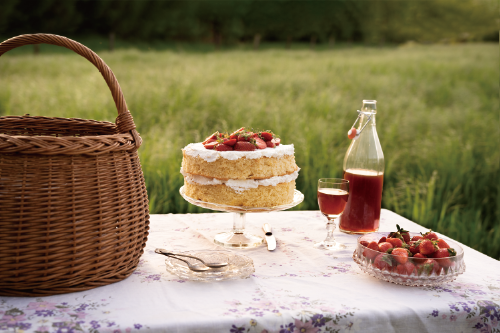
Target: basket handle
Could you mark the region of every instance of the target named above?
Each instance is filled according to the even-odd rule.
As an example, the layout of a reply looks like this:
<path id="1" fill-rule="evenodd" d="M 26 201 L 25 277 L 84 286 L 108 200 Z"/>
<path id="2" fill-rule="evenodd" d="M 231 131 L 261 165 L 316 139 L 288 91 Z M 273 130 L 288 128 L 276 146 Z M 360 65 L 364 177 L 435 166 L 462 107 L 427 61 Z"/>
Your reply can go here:
<path id="1" fill-rule="evenodd" d="M 71 39 L 61 36 L 49 34 L 27 34 L 11 38 L 0 43 L 0 56 L 10 50 L 21 46 L 35 44 L 50 44 L 64 47 L 71 50 L 90 61 L 99 70 L 106 82 L 111 92 L 118 112 L 118 116 L 115 121 L 117 128 L 120 133 L 125 133 L 130 132 L 134 138 L 137 149 L 143 143 L 138 133 L 133 119 L 129 111 L 120 86 L 115 76 L 111 70 L 101 58 L 97 54 L 87 47 Z"/>

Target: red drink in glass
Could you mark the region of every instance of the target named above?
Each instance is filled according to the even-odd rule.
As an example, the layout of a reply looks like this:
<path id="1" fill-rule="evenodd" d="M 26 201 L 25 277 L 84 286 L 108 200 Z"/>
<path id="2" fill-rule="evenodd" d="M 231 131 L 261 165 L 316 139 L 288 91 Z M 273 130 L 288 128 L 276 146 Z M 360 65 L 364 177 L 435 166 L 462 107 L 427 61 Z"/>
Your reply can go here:
<path id="1" fill-rule="evenodd" d="M 318 203 L 320 210 L 323 214 L 327 216 L 332 215 L 338 215 L 343 212 L 345 207 L 348 200 L 349 194 L 348 192 L 340 189 L 330 188 L 322 188 L 318 190 Z"/>
<path id="2" fill-rule="evenodd" d="M 341 231 L 349 233 L 365 233 L 377 231 L 379 227 L 382 195 L 383 183 L 383 173 L 379 174 L 375 171 L 359 169 L 350 169 L 344 172 L 344 179 L 349 180 L 350 186 L 349 199 L 341 218 L 339 227 Z"/>

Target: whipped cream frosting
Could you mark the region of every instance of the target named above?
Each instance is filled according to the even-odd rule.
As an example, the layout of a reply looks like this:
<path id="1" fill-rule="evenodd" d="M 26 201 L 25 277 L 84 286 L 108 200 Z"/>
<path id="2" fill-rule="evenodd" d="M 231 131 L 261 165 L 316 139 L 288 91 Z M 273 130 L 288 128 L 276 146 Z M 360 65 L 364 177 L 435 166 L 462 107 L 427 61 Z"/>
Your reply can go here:
<path id="1" fill-rule="evenodd" d="M 207 149 L 204 147 L 202 143 L 192 143 L 182 149 L 186 154 L 193 157 L 199 157 L 203 159 L 207 162 L 213 162 L 220 158 L 224 158 L 228 160 L 236 160 L 243 157 L 250 159 L 257 159 L 262 157 L 275 158 L 280 158 L 286 155 L 294 155 L 294 148 L 293 144 L 287 145 L 280 145 L 275 148 L 258 149 L 253 151 L 219 151 Z"/>
<path id="2" fill-rule="evenodd" d="M 190 174 L 183 171 L 182 167 L 180 171 L 183 176 L 184 176 L 186 181 L 192 183 L 196 183 L 202 185 L 221 185 L 223 184 L 231 188 L 238 193 L 242 193 L 243 191 L 261 186 L 275 186 L 281 183 L 289 182 L 293 180 L 297 179 L 300 168 L 296 171 L 291 174 L 286 175 L 282 176 L 277 176 L 266 179 L 256 180 L 236 180 L 232 179 L 226 180 L 221 180 L 213 178 L 208 178 L 203 176 Z"/>

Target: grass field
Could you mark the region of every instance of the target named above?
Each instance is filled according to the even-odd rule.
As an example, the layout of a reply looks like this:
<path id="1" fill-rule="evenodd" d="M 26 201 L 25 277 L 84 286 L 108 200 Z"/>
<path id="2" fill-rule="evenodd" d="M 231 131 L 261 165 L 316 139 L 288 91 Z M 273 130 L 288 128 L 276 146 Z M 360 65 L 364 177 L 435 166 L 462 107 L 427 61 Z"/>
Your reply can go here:
<path id="1" fill-rule="evenodd" d="M 315 210 L 317 178 L 342 176 L 342 163 L 349 141 L 345 134 L 354 121 L 362 99 L 378 99 L 377 129 L 385 156 L 386 168 L 384 183 L 383 206 L 420 224 L 443 233 L 495 258 L 500 259 L 500 141 L 498 44 L 462 44 L 375 48 L 355 46 L 330 49 L 293 48 L 289 50 L 269 47 L 258 51 L 236 48 L 217 51 L 186 52 L 180 47 L 156 51 L 129 49 L 99 53 L 117 76 L 144 142 L 140 154 L 149 194 L 151 213 L 182 213 L 203 211 L 184 201 L 177 192 L 183 181 L 179 171 L 182 156 L 181 148 L 191 142 L 199 141 L 216 130 L 231 131 L 242 126 L 272 130 L 280 135 L 284 143 L 295 143 L 297 164 L 302 168 L 296 186 L 305 195 L 306 201 L 294 209 Z M 20 51 L 0 57 L 0 115 L 36 115 L 86 118 L 114 121 L 116 113 L 108 88 L 96 69 L 84 59 L 68 52 L 45 53 L 35 56 Z"/>

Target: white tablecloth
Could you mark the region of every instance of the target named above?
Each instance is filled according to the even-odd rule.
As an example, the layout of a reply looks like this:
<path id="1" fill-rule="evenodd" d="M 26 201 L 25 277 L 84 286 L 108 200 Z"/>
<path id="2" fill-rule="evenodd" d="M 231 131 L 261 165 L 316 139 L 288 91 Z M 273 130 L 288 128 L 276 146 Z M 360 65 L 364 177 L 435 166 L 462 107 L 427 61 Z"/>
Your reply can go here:
<path id="1" fill-rule="evenodd" d="M 219 332 L 237 333 L 250 332 L 450 332 L 500 332 L 500 262 L 465 246 L 466 272 L 453 282 L 436 287 L 405 287 L 378 280 L 362 272 L 352 260 L 357 236 L 335 232 L 337 239 L 349 246 L 346 250 L 331 252 L 312 248 L 313 242 L 323 240 L 326 234 L 324 217 L 317 211 L 294 211 L 247 215 L 247 230 L 262 235 L 261 227 L 264 222 L 271 223 L 279 245 L 274 252 L 268 252 L 265 246 L 244 250 L 234 250 L 253 259 L 256 273 L 248 279 L 208 283 L 184 281 L 165 271 L 165 257 L 153 253 L 156 247 L 180 251 L 218 248 L 212 241 L 215 234 L 232 228 L 232 213 L 170 215 L 152 215 L 149 239 L 139 266 L 132 276 L 121 282 L 83 292 L 40 298 L 0 297 L 0 331 L 21 332 Z M 393 231 L 396 223 L 410 231 L 421 232 L 424 228 L 389 211 L 383 209 L 380 231 Z"/>

